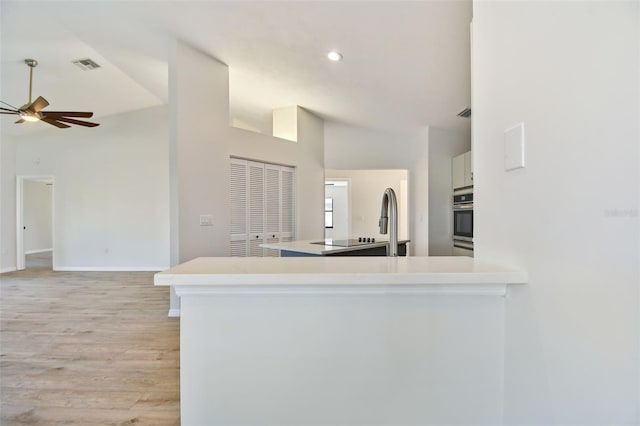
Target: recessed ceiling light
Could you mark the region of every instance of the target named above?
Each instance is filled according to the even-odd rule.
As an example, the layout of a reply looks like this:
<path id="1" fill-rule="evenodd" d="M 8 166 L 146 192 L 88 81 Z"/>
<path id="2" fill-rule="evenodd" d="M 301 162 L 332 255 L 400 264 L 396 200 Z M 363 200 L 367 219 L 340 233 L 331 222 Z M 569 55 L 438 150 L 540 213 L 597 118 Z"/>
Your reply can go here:
<path id="1" fill-rule="evenodd" d="M 332 61 L 341 61 L 343 57 L 341 56 L 343 55 L 336 51 L 330 51 L 327 55 L 328 59 Z"/>

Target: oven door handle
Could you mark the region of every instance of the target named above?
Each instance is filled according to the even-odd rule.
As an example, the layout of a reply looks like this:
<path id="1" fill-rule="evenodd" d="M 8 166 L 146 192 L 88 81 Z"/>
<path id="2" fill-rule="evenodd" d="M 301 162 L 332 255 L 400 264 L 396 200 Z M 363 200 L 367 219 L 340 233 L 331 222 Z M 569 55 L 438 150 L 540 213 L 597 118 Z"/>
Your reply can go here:
<path id="1" fill-rule="evenodd" d="M 474 251 L 473 243 L 469 243 L 465 244 L 464 242 L 459 242 L 455 240 L 453 246 L 457 248 L 465 249 Z"/>
<path id="2" fill-rule="evenodd" d="M 473 237 L 471 237 L 465 236 L 457 234 L 453 234 L 452 237 L 453 242 L 455 243 L 470 244 L 474 244 Z"/>

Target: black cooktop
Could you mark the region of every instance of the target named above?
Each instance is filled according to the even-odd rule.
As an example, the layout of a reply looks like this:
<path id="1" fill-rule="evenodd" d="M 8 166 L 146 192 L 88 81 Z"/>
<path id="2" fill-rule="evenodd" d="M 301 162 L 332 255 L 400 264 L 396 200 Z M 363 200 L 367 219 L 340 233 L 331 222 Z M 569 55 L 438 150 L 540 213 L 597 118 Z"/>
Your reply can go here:
<path id="1" fill-rule="evenodd" d="M 323 241 L 316 242 L 312 242 L 312 244 L 316 244 L 329 246 L 346 247 L 351 247 L 365 245 L 375 243 L 381 243 L 386 241 L 378 241 L 373 238 L 355 238 L 351 239 L 345 239 L 339 240 L 327 239 Z"/>

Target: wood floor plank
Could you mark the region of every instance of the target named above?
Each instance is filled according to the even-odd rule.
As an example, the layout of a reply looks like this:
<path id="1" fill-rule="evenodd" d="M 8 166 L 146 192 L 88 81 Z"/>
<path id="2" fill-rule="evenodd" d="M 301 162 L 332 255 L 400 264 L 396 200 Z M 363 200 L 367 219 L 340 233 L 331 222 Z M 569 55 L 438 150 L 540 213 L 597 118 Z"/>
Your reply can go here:
<path id="1" fill-rule="evenodd" d="M 179 364 L 179 318 L 167 318 L 168 288 L 152 286 L 153 273 L 129 272 L 54 272 L 47 268 L 46 257 L 40 256 L 40 267 L 0 275 L 0 425 L 128 425 L 180 425 Z"/>

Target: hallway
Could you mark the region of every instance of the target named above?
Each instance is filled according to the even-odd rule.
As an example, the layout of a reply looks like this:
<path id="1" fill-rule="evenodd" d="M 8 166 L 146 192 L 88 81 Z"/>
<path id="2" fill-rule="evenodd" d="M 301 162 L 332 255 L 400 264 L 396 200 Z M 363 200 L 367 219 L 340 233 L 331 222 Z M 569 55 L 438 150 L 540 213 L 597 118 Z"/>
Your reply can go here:
<path id="1" fill-rule="evenodd" d="M 35 268 L 52 270 L 53 261 L 52 257 L 53 251 L 47 251 L 49 252 L 34 253 L 25 255 L 25 265 L 26 269 L 33 269 Z"/>

